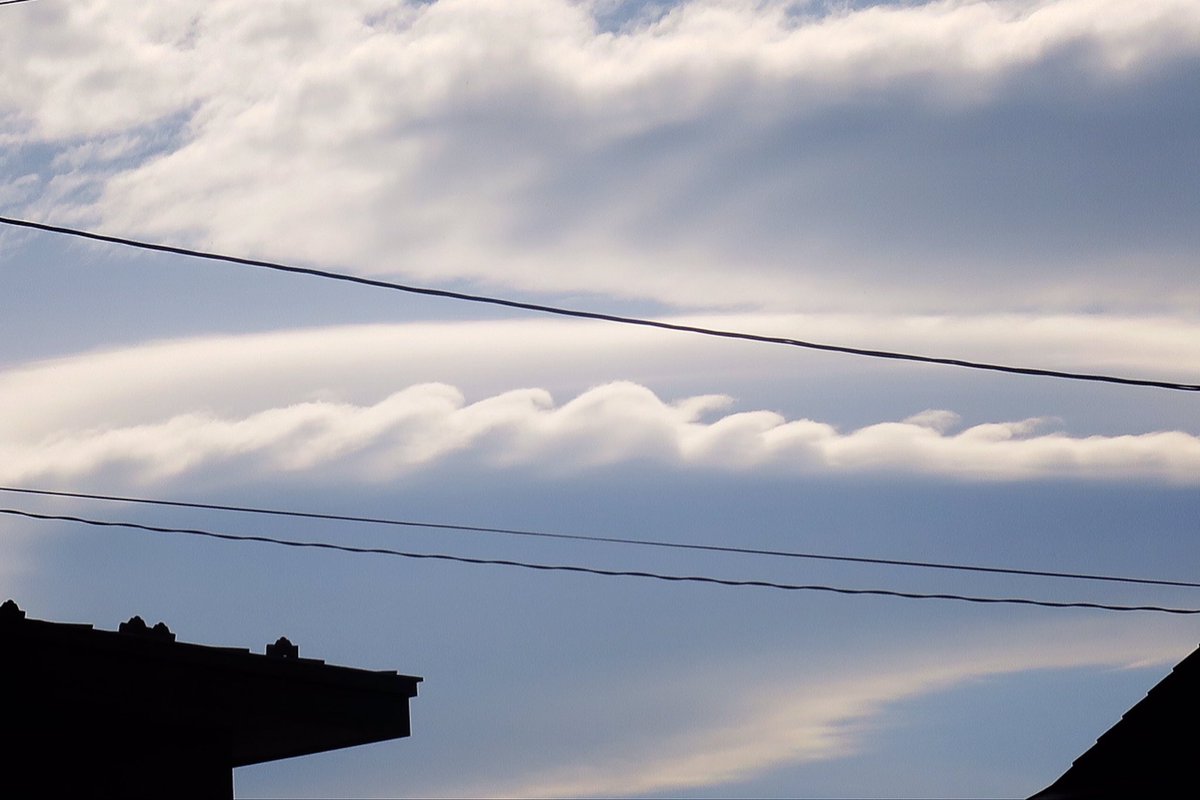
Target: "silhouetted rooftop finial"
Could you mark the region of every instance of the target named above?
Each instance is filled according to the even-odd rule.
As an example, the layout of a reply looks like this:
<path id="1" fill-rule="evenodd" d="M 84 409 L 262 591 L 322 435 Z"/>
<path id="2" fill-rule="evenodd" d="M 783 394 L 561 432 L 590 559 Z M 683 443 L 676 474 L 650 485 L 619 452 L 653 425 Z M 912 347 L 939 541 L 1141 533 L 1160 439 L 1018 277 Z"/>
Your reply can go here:
<path id="1" fill-rule="evenodd" d="M 25 618 L 26 614 L 11 598 L 0 605 L 0 620 L 21 620 Z"/>
<path id="2" fill-rule="evenodd" d="M 176 638 L 165 623 L 160 621 L 151 629 L 140 616 L 136 615 L 122 623 L 118 629 L 119 633 L 173 642 Z"/>
<path id="3" fill-rule="evenodd" d="M 290 642 L 290 640 L 282 636 L 273 644 L 266 645 L 266 655 L 278 658 L 298 658 L 298 646 Z"/>

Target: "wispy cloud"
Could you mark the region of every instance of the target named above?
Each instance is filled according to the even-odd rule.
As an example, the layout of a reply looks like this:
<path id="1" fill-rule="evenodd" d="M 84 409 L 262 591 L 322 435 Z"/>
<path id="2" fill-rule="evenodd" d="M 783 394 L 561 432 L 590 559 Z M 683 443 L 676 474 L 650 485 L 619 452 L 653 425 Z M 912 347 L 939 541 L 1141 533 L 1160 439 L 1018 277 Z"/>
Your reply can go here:
<path id="1" fill-rule="evenodd" d="M 632 796 L 718 786 L 755 777 L 776 768 L 851 756 L 868 745 L 897 702 L 935 694 L 976 680 L 1036 670 L 1075 668 L 1118 668 L 1172 663 L 1187 653 L 1178 631 L 1169 626 L 1156 630 L 1130 625 L 1126 637 L 1113 635 L 1113 629 L 1084 624 L 1067 628 L 1045 624 L 994 634 L 991 642 L 969 633 L 949 648 L 875 653 L 863 663 L 828 674 L 791 667 L 791 677 L 779 676 L 769 665 L 742 666 L 756 672 L 758 681 L 732 698 L 714 699 L 711 714 L 670 735 L 656 734 L 652 745 L 640 739 L 635 731 L 617 738 L 603 752 L 581 753 L 576 761 L 553 768 L 520 770 L 461 786 L 441 787 L 443 796 L 541 797 Z M 709 685 L 725 685 L 726 681 L 716 680 Z"/>

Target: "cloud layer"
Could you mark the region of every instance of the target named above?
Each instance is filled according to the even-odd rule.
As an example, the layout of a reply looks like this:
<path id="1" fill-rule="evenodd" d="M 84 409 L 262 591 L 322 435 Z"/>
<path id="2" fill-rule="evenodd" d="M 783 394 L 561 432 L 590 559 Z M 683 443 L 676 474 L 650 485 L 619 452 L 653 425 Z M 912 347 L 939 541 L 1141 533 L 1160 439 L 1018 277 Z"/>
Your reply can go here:
<path id="1" fill-rule="evenodd" d="M 791 666 L 790 676 L 772 675 L 770 665 L 759 665 L 760 678 L 752 689 L 738 693 L 735 703 L 714 698 L 712 713 L 692 728 L 656 737 L 652 746 L 641 740 L 613 742 L 607 752 L 582 754 L 577 762 L 530 776 L 452 788 L 443 796 L 544 797 L 638 796 L 729 784 L 787 766 L 851 756 L 868 745 L 897 702 L 936 693 L 974 681 L 1023 671 L 1088 667 L 1118 668 L 1170 663 L 1183 655 L 1177 633 L 1130 627 L 1130 638 L 1113 637 L 1111 627 L 1102 630 L 1085 624 L 1067 631 L 1055 625 L 1034 626 L 981 642 L 968 633 L 956 645 L 938 652 L 874 653 L 876 663 L 888 665 L 882 670 L 856 666 L 835 674 L 814 675 Z M 708 685 L 725 685 L 719 678 Z"/>
<path id="2" fill-rule="evenodd" d="M 647 388 L 667 373 L 702 387 L 766 380 L 780 384 L 779 370 L 800 373 L 773 396 L 787 397 L 839 369 L 869 364 L 804 360 L 782 348 L 755 347 L 758 358 L 747 361 L 746 347 L 604 325 L 549 320 L 349 326 L 167 341 L 34 363 L 0 371 L 0 473 L 7 482 L 86 477 L 114 471 L 152 481 L 216 466 L 243 471 L 326 474 L 331 470 L 353 480 L 386 481 L 418 466 L 452 459 L 489 468 L 518 465 L 530 470 L 590 467 L 639 461 L 669 468 L 770 471 L 778 474 L 892 472 L 942 476 L 960 480 L 1022 480 L 1038 478 L 1135 479 L 1191 484 L 1200 473 L 1196 430 L 1118 427 L 1129 435 L 1069 434 L 1022 403 L 1024 414 L 988 424 L 964 423 L 948 410 L 914 415 L 883 395 L 864 406 L 865 422 L 851 426 L 807 416 L 803 404 L 739 406 L 726 394 L 672 393 Z M 1040 365 L 1170 375 L 1178 364 L 1195 363 L 1200 335 L 1180 321 L 1145 322 L 1107 318 L 918 318 L 753 316 L 686 320 L 695 323 L 870 345 L 880 343 L 933 353 L 949 339 L 970 356 L 1011 361 L 1013 343 L 1041 354 Z M 621 367 L 600 371 L 626 378 L 595 386 L 597 365 L 615 361 Z"/>
<path id="3" fill-rule="evenodd" d="M 558 395 L 579 393 L 599 382 L 627 380 L 658 387 L 670 379 L 700 386 L 699 394 L 766 379 L 801 397 L 805 387 L 831 382 L 840 387 L 856 375 L 869 385 L 979 377 L 956 369 L 906 366 L 901 373 L 884 373 L 878 361 L 842 356 L 822 356 L 786 348 L 723 341 L 602 324 L 545 319 L 355 325 L 168 340 L 11 366 L 0 371 L 0 441 L 32 443 L 66 431 L 131 427 L 197 412 L 231 420 L 312 400 L 334 400 L 366 407 L 404 387 L 420 383 L 447 383 L 474 397 L 494 396 L 518 386 L 543 386 Z M 861 346 L 1079 371 L 1127 373 L 1142 377 L 1200 381 L 1200 323 L 1178 318 L 1145 319 L 1096 316 L 1044 317 L 1013 315 L 942 317 L 849 315 L 671 317 L 672 322 Z M 887 392 L 877 392 L 874 418 L 904 418 L 921 408 L 892 409 Z M 1070 396 L 1084 400 L 1099 391 L 1097 387 L 1073 385 Z M 1023 403 L 1017 418 L 1047 413 Z M 1142 392 L 1147 403 L 1164 397 Z M 1027 378 L 1030 390 L 1046 384 Z M 794 404 L 793 416 L 810 412 Z"/>
<path id="4" fill-rule="evenodd" d="M 507 292 L 558 293 L 564 305 L 680 309 L 680 322 L 847 344 L 1044 367 L 1199 382 L 1200 119 L 1185 101 L 1200 92 L 1200 6 L 1193 0 L 950 0 L 876 3 L 767 0 L 261 0 L 93 1 L 6 6 L 0 38 L 0 211 L 214 249 Z M 9 352 L 0 369 L 0 483 L 81 489 L 170 483 L 287 507 L 296 501 L 387 516 L 460 514 L 564 530 L 582 519 L 602 530 L 638 529 L 656 519 L 716 542 L 743 501 L 784 542 L 805 513 L 840 522 L 813 534 L 864 551 L 1047 565 L 1083 552 L 1095 568 L 1161 573 L 1187 560 L 1191 492 L 1156 488 L 1200 483 L 1200 435 L 1191 396 L 985 375 L 547 319 L 363 325 L 273 331 L 341 303 L 319 320 L 386 320 L 443 307 L 357 303 L 274 278 L 258 284 L 155 259 L 1 234 L 4 256 Z M 788 766 L 862 754 L 897 703 L 993 676 L 1038 669 L 1174 661 L 1192 635 L 1183 623 L 1067 615 L 1042 628 L 1023 610 L 860 608 L 701 594 L 653 594 L 621 583 L 587 588 L 498 571 L 471 575 L 284 554 L 68 535 L 2 520 L 0 580 L 73 618 L 95 622 L 151 607 L 218 642 L 261 642 L 280 625 L 322 658 L 429 674 L 418 747 L 369 769 L 314 767 L 293 794 L 380 793 L 547 796 L 666 792 L 751 781 Z M 852 481 L 804 480 L 810 475 L 865 477 L 915 509 L 908 519 Z M 941 710 L 973 719 L 972 703 L 949 698 Z M 1108 525 L 1063 524 L 1083 508 Z M 283 796 L 285 765 L 260 793 Z M 170 318 L 185 303 L 197 306 L 186 325 Z M 463 767 L 461 753 L 478 741 L 479 762 Z M 24 352 L 65 357 L 17 364 Z M 148 342 L 197 330 L 223 334 Z M 888 768 L 862 785 L 888 787 Z"/>
<path id="5" fill-rule="evenodd" d="M 1193 149 L 1198 121 L 1180 114 L 1177 99 L 1200 75 L 1200 10 L 1189 0 L 944 1 L 830 10 L 819 4 L 741 0 L 692 0 L 648 16 L 612 4 L 555 0 L 311 3 L 180 2 L 162 6 L 110 1 L 10 11 L 0 35 L 0 105 L 10 140 L 51 147 L 51 164 L 8 164 L 15 199 L 30 212 L 226 250 L 395 272 L 426 281 L 466 280 L 541 291 L 595 291 L 689 305 L 732 303 L 806 309 L 1088 308 L 1195 309 L 1199 298 L 1190 277 L 1200 202 Z"/>
<path id="6" fill-rule="evenodd" d="M 1057 432 L 1039 433 L 1045 422 L 1037 419 L 977 425 L 959 431 L 955 413 L 932 410 L 898 422 L 885 422 L 846 432 L 813 420 L 788 420 L 768 410 L 715 415 L 733 402 L 728 396 L 702 396 L 666 403 L 645 387 L 628 382 L 596 387 L 561 405 L 541 388 L 513 391 L 469 403 L 458 389 L 442 384 L 413 385 L 369 406 L 315 400 L 233 418 L 194 413 L 133 426 L 61 432 L 26 444 L 0 444 L 0 480 L 15 484 L 52 478 L 77 479 L 117 469 L 144 481 L 164 480 L 207 466 L 244 474 L 317 471 L 324 477 L 339 473 L 372 482 L 391 480 L 414 468 L 458 455 L 495 468 L 518 466 L 550 473 L 639 460 L 677 467 L 728 470 L 766 469 L 787 474 L 883 471 L 940 476 L 960 480 L 1018 480 L 1036 478 L 1136 479 L 1192 484 L 1200 480 L 1200 437 L 1176 431 L 1120 436 L 1075 438 Z"/>

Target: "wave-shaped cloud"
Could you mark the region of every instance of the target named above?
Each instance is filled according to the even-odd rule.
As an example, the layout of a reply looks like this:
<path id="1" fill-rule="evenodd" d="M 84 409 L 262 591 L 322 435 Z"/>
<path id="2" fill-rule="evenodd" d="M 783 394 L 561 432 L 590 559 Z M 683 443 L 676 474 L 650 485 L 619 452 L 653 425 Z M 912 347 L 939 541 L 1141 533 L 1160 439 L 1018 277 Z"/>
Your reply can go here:
<path id="1" fill-rule="evenodd" d="M 747 382 L 767 380 L 786 396 L 826 382 L 866 384 L 978 378 L 949 368 L 909 366 L 880 377 L 877 362 L 847 357 L 823 357 L 779 347 L 730 343 L 582 321 L 524 320 L 335 326 L 166 340 L 12 366 L 0 371 L 0 441 L 31 443 L 64 431 L 126 428 L 202 411 L 217 418 L 244 418 L 256 412 L 318 398 L 370 405 L 406 384 L 447 383 L 474 397 L 495 395 L 514 386 L 538 386 L 575 394 L 594 384 L 622 379 L 658 387 L 685 375 L 689 389 L 671 390 L 677 395 L 718 388 L 745 396 Z M 1182 318 L 1121 318 L 1113 316 L 903 316 L 863 315 L 737 315 L 671 318 L 672 322 L 861 346 L 1088 372 L 1108 371 L 1187 381 L 1200 380 L 1200 323 Z M 891 409 L 887 393 L 876 393 L 867 419 L 907 417 L 915 408 Z M 1078 387 L 1081 400 L 1100 388 Z"/>
<path id="2" fill-rule="evenodd" d="M 413 468 L 458 455 L 480 465 L 562 471 L 633 461 L 652 462 L 673 468 L 845 474 L 884 471 L 938 476 L 958 480 L 1022 480 L 1040 478 L 1135 479 L 1190 484 L 1200 482 L 1200 438 L 1177 430 L 1122 436 L 1073 437 L 1057 432 L 1039 433 L 1043 420 L 979 424 L 956 431 L 958 416 L 946 411 L 929 411 L 898 422 L 882 422 L 843 433 L 830 425 L 806 419 L 790 420 L 766 410 L 731 413 L 706 421 L 733 403 L 727 396 L 699 396 L 668 403 L 643 386 L 624 382 L 596 387 L 559 406 L 545 389 L 514 390 L 468 404 L 456 388 L 442 384 L 414 385 L 369 406 L 319 400 L 265 410 L 237 418 L 192 413 L 157 422 L 104 429 L 62 431 L 38 441 L 0 444 L 0 480 L 15 483 L 50 477 L 76 478 L 118 467 L 148 481 L 174 477 L 202 467 L 220 465 L 231 474 L 322 470 L 369 481 L 389 480 Z"/>

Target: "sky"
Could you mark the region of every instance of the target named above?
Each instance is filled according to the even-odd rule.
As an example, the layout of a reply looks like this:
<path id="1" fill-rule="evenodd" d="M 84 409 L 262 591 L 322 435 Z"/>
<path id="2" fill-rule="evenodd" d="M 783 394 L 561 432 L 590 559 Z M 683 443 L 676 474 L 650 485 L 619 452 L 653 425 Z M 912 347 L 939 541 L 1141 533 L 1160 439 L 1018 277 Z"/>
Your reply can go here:
<path id="1" fill-rule="evenodd" d="M 0 215 L 448 290 L 866 348 L 1190 383 L 1200 382 L 1200 109 L 1200 6 L 1192 0 L 953 0 L 891 3 L 758 0 L 342 0 L 39 1 L 0 7 Z M 1200 549 L 1200 430 L 1196 394 L 885 361 L 555 317 L 249 269 L 0 226 L 0 485 L 615 537 L 1194 581 Z M 1019 797 L 1044 788 L 1200 641 L 1197 618 L 683 584 L 228 543 L 0 516 L 0 590 L 34 617 L 113 628 L 135 614 L 168 624 L 182 641 L 257 649 L 286 634 L 308 658 L 422 676 L 410 739 L 236 770 L 238 797 Z M 1077 582 L 265 517 L 0 493 L 3 508 L 474 557 L 855 588 L 1199 607 L 1196 589 Z"/>

